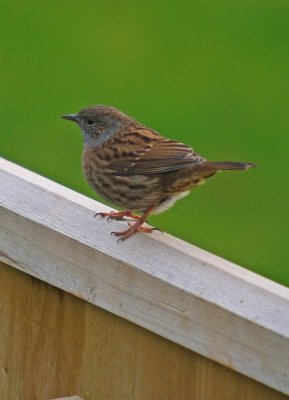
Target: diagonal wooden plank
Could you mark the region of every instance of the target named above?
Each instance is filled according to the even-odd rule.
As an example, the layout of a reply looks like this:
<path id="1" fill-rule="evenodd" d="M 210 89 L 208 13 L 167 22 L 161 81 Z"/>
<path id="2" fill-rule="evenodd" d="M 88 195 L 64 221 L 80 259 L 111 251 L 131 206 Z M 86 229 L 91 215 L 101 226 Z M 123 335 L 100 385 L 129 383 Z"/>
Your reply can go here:
<path id="1" fill-rule="evenodd" d="M 107 207 L 11 163 L 0 159 L 0 249 L 1 259 L 15 267 L 154 332 L 189 349 L 197 352 L 280 391 L 289 394 L 289 293 L 288 289 L 231 263 L 168 235 L 157 233 L 150 235 L 139 234 L 118 246 L 114 237 L 110 236 L 110 231 L 118 228 L 123 222 L 113 222 L 109 224 L 102 220 L 94 221 L 93 216 L 96 211 L 107 210 Z"/>

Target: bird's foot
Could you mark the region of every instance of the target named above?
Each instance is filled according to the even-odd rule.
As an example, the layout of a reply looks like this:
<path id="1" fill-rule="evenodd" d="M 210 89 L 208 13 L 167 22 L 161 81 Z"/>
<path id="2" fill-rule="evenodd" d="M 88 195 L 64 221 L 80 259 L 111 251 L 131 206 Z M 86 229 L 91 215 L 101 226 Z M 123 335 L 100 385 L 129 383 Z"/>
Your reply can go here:
<path id="1" fill-rule="evenodd" d="M 129 211 L 125 210 L 121 211 L 115 211 L 100 213 L 96 213 L 94 217 L 98 216 L 99 215 L 102 217 L 107 217 L 107 221 L 111 220 L 109 219 L 119 220 L 123 220 L 124 217 L 128 217 L 133 219 L 138 220 L 142 217 L 137 215 L 136 215 Z"/>
<path id="2" fill-rule="evenodd" d="M 128 222 L 129 228 L 123 231 L 115 232 L 111 232 L 112 235 L 116 236 L 120 236 L 120 237 L 117 242 L 126 240 L 134 234 L 140 232 L 147 233 L 151 233 L 155 230 L 161 231 L 157 228 L 146 227 L 142 226 L 142 223 L 144 222 L 137 221 L 137 222 L 133 224 L 129 223 Z"/>

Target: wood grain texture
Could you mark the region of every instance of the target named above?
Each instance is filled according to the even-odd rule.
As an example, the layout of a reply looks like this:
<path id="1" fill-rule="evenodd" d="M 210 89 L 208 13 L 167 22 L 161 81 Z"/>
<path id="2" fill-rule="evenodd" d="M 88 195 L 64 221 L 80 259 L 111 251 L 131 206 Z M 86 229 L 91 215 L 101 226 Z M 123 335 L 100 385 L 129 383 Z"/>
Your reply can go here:
<path id="1" fill-rule="evenodd" d="M 95 211 L 108 211 L 107 207 L 2 159 L 0 163 L 1 210 L 0 221 L 0 254 L 3 261 L 33 276 L 86 300 L 91 303 L 122 317 L 187 348 L 229 367 L 289 395 L 289 293 L 288 289 L 213 255 L 168 235 L 157 232 L 151 235 L 139 234 L 118 246 L 114 237 L 110 236 L 110 232 L 124 226 L 125 222 L 113 222 L 108 224 L 103 220 L 93 220 Z M 71 380 L 78 378 L 72 375 Z"/>
<path id="2" fill-rule="evenodd" d="M 129 322 L 2 263 L 0 263 L 0 394 L 0 399 L 11 400 L 43 400 L 69 396 L 75 394 L 85 400 L 215 400 L 286 400 L 286 396 L 178 345 Z"/>

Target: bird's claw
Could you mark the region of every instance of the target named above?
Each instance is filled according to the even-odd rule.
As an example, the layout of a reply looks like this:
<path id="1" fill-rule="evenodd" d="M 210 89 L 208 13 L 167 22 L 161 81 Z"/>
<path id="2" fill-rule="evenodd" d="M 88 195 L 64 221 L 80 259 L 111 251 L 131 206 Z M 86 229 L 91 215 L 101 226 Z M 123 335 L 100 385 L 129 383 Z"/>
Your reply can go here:
<path id="1" fill-rule="evenodd" d="M 159 229 L 161 228 L 154 227 L 150 229 L 152 229 L 152 231 L 158 231 L 162 233 L 164 233 L 163 230 Z"/>

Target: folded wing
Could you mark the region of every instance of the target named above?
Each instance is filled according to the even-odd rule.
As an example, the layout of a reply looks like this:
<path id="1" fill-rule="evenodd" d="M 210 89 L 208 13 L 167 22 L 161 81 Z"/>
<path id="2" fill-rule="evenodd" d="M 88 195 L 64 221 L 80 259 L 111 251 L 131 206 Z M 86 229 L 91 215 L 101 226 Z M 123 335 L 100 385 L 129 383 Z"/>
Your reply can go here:
<path id="1" fill-rule="evenodd" d="M 165 173 L 181 169 L 193 164 L 205 162 L 206 160 L 193 151 L 190 147 L 179 142 L 167 139 L 154 132 L 147 129 L 141 129 L 127 134 L 124 141 L 119 143 L 121 151 L 120 157 L 110 162 L 109 167 L 115 170 L 117 175 L 126 175 L 145 174 L 145 175 Z"/>

